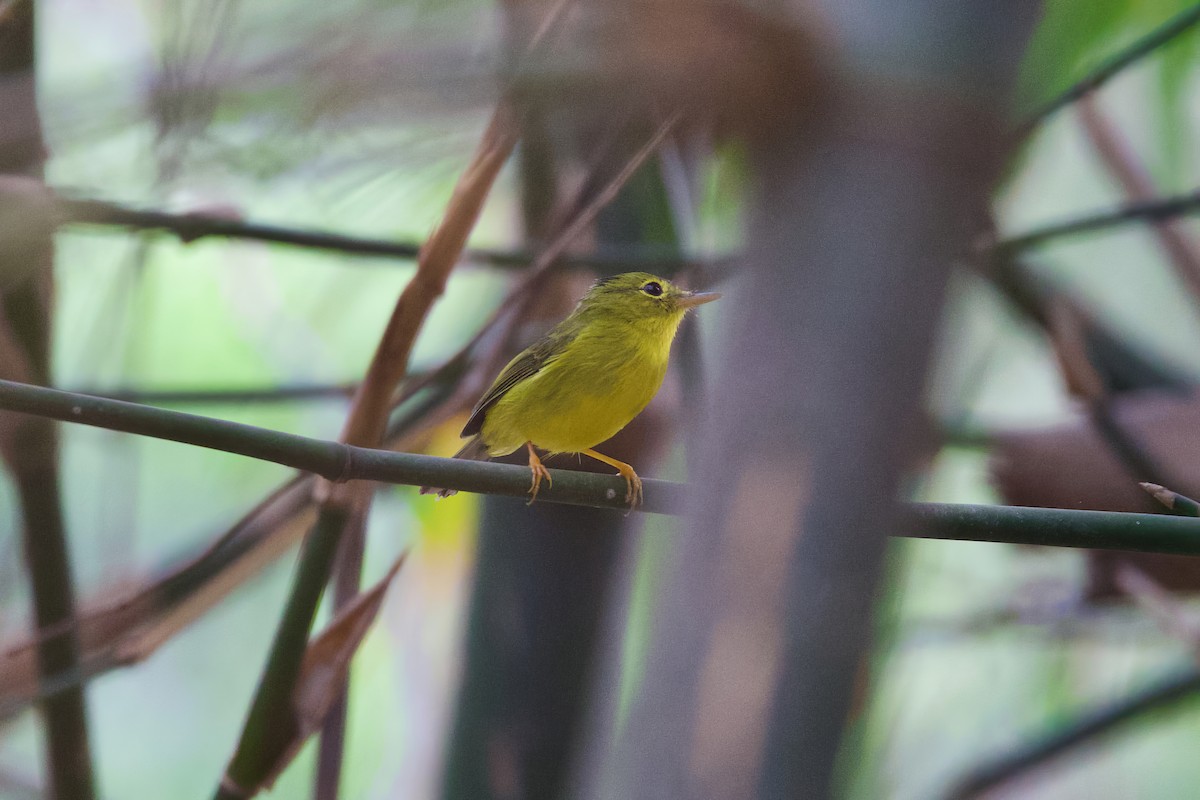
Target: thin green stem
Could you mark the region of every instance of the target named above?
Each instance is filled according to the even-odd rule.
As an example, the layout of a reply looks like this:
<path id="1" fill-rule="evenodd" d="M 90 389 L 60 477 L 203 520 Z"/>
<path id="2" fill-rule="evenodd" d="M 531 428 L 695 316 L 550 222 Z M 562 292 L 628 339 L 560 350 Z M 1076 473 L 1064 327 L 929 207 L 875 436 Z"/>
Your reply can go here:
<path id="1" fill-rule="evenodd" d="M 1196 4 L 1176 15 L 1160 26 L 1104 61 L 1096 69 L 1035 111 L 1020 125 L 1015 134 L 1016 138 L 1023 139 L 1052 114 L 1102 86 L 1116 75 L 1189 30 L 1200 21 L 1200 4 Z"/>
<path id="2" fill-rule="evenodd" d="M 313 800 L 338 800 L 345 752 L 347 721 L 352 673 L 347 671 L 344 683 L 328 714 L 320 733 L 316 772 L 314 782 Z M 365 544 L 366 509 L 362 509 L 349 519 L 340 537 L 342 542 L 333 582 L 333 615 L 337 615 L 357 598 L 360 592 Z"/>
<path id="3" fill-rule="evenodd" d="M 1177 516 L 1200 517 L 1200 503 L 1189 497 L 1173 491 L 1158 484 L 1143 481 L 1139 486 Z"/>
<path id="4" fill-rule="evenodd" d="M 1127 204 L 1115 209 L 1044 226 L 1025 233 L 997 242 L 991 250 L 998 256 L 1011 257 L 1051 241 L 1136 222 L 1155 222 L 1182 215 L 1200 213 L 1200 189 L 1175 196 Z"/>
<path id="5" fill-rule="evenodd" d="M 1001 756 L 977 766 L 959 780 L 944 796 L 949 800 L 968 800 L 979 796 L 1029 771 L 1066 752 L 1106 734 L 1149 713 L 1172 707 L 1178 708 L 1182 701 L 1195 698 L 1200 691 L 1200 673 L 1193 667 L 1188 667 L 1123 699 L 1088 711 L 1066 725 L 1055 725 L 1054 730 Z"/>
<path id="6" fill-rule="evenodd" d="M 328 578 L 348 512 L 332 505 L 324 505 L 313 529 L 305 540 L 299 560 L 299 568 L 282 618 L 237 747 L 215 796 L 216 800 L 235 800 L 255 794 L 261 783 L 295 735 L 294 727 L 286 722 L 292 720 L 291 699 L 317 608 Z"/>

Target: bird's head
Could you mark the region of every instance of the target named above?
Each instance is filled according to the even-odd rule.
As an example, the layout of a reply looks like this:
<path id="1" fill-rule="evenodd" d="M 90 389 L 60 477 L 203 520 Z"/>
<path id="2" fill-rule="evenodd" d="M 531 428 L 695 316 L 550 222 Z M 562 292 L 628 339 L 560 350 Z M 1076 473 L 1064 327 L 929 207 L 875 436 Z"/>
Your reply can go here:
<path id="1" fill-rule="evenodd" d="M 632 272 L 603 279 L 594 284 L 580 303 L 580 309 L 591 314 L 598 314 L 628 320 L 678 320 L 690 308 L 721 298 L 720 293 L 688 291 L 662 278 L 643 272 Z"/>

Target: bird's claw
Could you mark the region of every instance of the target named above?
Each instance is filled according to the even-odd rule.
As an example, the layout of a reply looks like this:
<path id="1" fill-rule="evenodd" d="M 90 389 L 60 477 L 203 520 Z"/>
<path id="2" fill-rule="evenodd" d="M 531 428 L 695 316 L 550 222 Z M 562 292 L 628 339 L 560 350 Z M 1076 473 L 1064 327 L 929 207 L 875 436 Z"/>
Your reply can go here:
<path id="1" fill-rule="evenodd" d="M 548 486 L 552 486 L 553 481 L 549 470 L 540 462 L 530 463 L 530 467 L 532 474 L 532 481 L 530 491 L 530 498 L 527 505 L 532 505 L 536 499 L 539 491 L 542 480 L 545 480 Z"/>
<path id="2" fill-rule="evenodd" d="M 630 511 L 634 510 L 642 503 L 643 497 L 643 493 L 642 482 L 639 476 L 631 470 L 628 474 L 622 472 L 618 474 L 625 479 L 627 486 L 627 491 L 625 499 Z"/>

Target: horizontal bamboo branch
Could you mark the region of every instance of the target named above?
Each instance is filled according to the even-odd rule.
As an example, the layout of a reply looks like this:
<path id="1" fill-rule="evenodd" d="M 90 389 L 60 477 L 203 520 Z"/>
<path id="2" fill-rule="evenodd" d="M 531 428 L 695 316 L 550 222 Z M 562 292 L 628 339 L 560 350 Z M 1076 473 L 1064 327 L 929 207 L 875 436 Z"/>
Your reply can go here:
<path id="1" fill-rule="evenodd" d="M 57 196 L 57 207 L 61 222 L 68 224 L 111 227 L 134 231 L 149 231 L 171 234 L 185 244 L 204 238 L 243 239 L 369 257 L 415 261 L 424 243 L 357 237 L 328 232 L 269 225 L 203 213 L 171 213 L 155 210 L 133 208 L 105 200 Z M 695 266 L 695 262 L 681 257 L 669 248 L 640 247 L 606 248 L 594 254 L 563 257 L 562 263 L 567 266 L 595 269 L 604 272 L 626 270 L 673 274 Z M 463 255 L 465 262 L 506 269 L 524 268 L 536 259 L 536 254 L 524 251 L 480 248 L 466 250 Z"/>
<path id="2" fill-rule="evenodd" d="M 422 243 L 361 238 L 326 232 L 273 226 L 195 213 L 176 214 L 152 210 L 132 209 L 106 200 L 57 198 L 62 223 L 116 227 L 136 231 L 162 231 L 173 235 L 185 243 L 208 237 L 246 239 L 365 256 L 409 260 L 415 259 Z M 1054 240 L 1133 223 L 1159 222 L 1183 215 L 1200 213 L 1200 189 L 1184 194 L 1138 202 L 1044 226 L 992 244 L 988 251 L 1009 257 Z M 734 253 L 705 259 L 682 258 L 668 250 L 642 247 L 604 248 L 592 254 L 564 256 L 558 262 L 564 266 L 605 271 L 645 271 L 668 276 L 700 267 L 720 273 L 738 259 Z M 520 250 L 469 249 L 463 255 L 467 262 L 505 269 L 528 267 L 537 256 Z M 4 189 L 0 186 L 0 201 L 4 200 Z"/>
<path id="3" fill-rule="evenodd" d="M 1027 545 L 1165 553 L 1184 555 L 1200 555 L 1200 525 L 1196 519 L 1169 515 L 1028 507 L 930 503 L 910 504 L 911 518 L 909 536 L 915 538 L 1005 543 Z"/>
<path id="4" fill-rule="evenodd" d="M 158 438 L 247 456 L 314 473 L 333 481 L 363 480 L 406 485 L 428 485 L 479 493 L 523 497 L 529 489 L 529 470 L 523 466 L 467 461 L 359 447 L 190 414 L 0 380 L 0 409 Z M 912 504 L 911 537 L 1200 555 L 1200 520 L 1177 516 L 1019 507 L 940 504 Z M 552 469 L 554 483 L 539 492 L 539 501 L 626 510 L 624 481 L 616 476 Z M 644 481 L 645 503 L 637 510 L 655 513 L 676 513 L 683 508 L 687 486 L 674 482 L 649 479 Z"/>
<path id="5" fill-rule="evenodd" d="M 246 239 L 364 256 L 414 260 L 422 243 L 371 239 L 317 231 L 271 226 L 194 213 L 175 214 L 150 210 L 136 210 L 101 200 L 59 199 L 66 223 L 113 226 L 130 230 L 156 230 L 173 234 L 185 243 L 208 237 Z M 1160 222 L 1184 215 L 1200 213 L 1200 188 L 1183 194 L 1130 203 L 1117 208 L 1053 223 L 995 243 L 989 250 L 1009 257 L 1055 240 L 1134 223 Z M 702 267 L 720 272 L 737 259 L 735 254 L 697 260 L 681 257 L 668 251 L 641 246 L 630 248 L 603 248 L 592 254 L 564 256 L 558 262 L 566 267 L 595 269 L 603 272 L 644 271 L 667 276 Z M 467 262 L 505 269 L 524 268 L 537 260 L 534 254 L 518 250 L 470 249 L 463 254 Z"/>
<path id="6" fill-rule="evenodd" d="M 357 387 L 357 383 L 328 384 L 324 383 L 312 383 L 253 388 L 222 387 L 187 389 L 147 389 L 122 387 L 113 389 L 71 388 L 75 393 L 149 405 L 188 405 L 263 404 L 318 400 L 350 400 Z M 424 378 L 423 374 L 409 375 L 414 378 Z"/>
<path id="7" fill-rule="evenodd" d="M 522 497 L 529 490 L 529 470 L 520 466 L 464 461 L 354 446 L 196 415 L 8 381 L 0 381 L 0 409 L 24 413 L 193 445 L 268 461 L 319 475 L 331 481 L 365 480 L 408 485 L 428 485 L 473 492 Z M 553 487 L 542 488 L 538 499 L 550 502 L 624 509 L 625 482 L 620 478 L 599 474 L 555 470 Z M 641 510 L 670 514 L 682 496 L 682 486 L 664 481 L 646 481 L 647 499 Z"/>

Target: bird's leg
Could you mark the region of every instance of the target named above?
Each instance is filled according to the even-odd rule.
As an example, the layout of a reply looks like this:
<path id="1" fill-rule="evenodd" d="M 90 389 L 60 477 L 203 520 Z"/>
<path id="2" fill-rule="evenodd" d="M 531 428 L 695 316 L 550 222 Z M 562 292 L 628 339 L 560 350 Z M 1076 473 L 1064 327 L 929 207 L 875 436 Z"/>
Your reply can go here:
<path id="1" fill-rule="evenodd" d="M 627 486 L 626 502 L 629 503 L 631 509 L 636 508 L 642 501 L 642 481 L 630 465 L 602 454 L 592 449 L 584 449 L 582 453 L 617 469 L 619 475 L 625 479 Z"/>
<path id="2" fill-rule="evenodd" d="M 544 466 L 531 442 L 527 442 L 526 445 L 529 455 L 529 464 L 532 474 L 532 483 L 530 491 L 531 496 L 527 505 L 531 505 L 536 499 L 540 486 L 541 481 L 544 479 L 550 487 L 552 484 L 552 478 L 548 469 Z"/>

